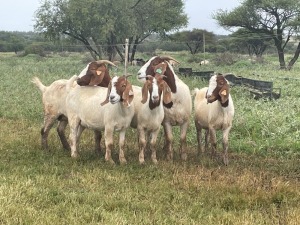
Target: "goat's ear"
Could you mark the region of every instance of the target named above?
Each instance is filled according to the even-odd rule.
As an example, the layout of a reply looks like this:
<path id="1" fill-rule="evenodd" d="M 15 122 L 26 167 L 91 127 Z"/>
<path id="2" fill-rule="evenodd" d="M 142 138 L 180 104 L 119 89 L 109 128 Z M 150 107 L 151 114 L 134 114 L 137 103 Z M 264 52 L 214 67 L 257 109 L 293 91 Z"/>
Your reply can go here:
<path id="1" fill-rule="evenodd" d="M 221 103 L 223 104 L 228 100 L 229 94 L 229 86 L 228 84 L 224 84 L 220 91 L 219 90 L 219 95 L 221 98 Z"/>
<path id="2" fill-rule="evenodd" d="M 143 103 L 143 104 L 147 102 L 149 89 L 148 87 L 149 83 L 150 82 L 146 81 L 143 86 L 142 89 L 142 98 L 141 103 Z"/>
<path id="3" fill-rule="evenodd" d="M 101 103 L 101 107 L 102 106 L 108 103 L 109 101 L 109 96 L 111 91 L 112 85 L 110 81 L 108 88 L 107 89 L 107 94 L 106 99 Z"/>
<path id="4" fill-rule="evenodd" d="M 100 84 L 103 80 L 105 73 L 101 71 L 96 70 L 95 75 L 94 73 L 89 84 L 91 86 L 97 85 L 96 86 Z"/>
<path id="5" fill-rule="evenodd" d="M 132 87 L 132 86 L 127 80 L 127 84 L 125 89 L 122 95 L 123 103 L 124 106 L 129 107 L 133 99 L 134 95 Z"/>
<path id="6" fill-rule="evenodd" d="M 89 84 L 91 80 L 91 75 L 89 74 L 87 74 L 77 79 L 77 84 L 81 86 L 85 86 L 89 85 Z"/>
<path id="7" fill-rule="evenodd" d="M 174 73 L 172 71 L 169 66 L 166 68 L 166 72 L 163 74 L 165 75 L 164 79 L 170 88 L 172 92 L 172 93 L 176 93 L 177 89 L 175 79 Z"/>
<path id="8" fill-rule="evenodd" d="M 167 83 L 163 82 L 163 103 L 166 105 L 170 104 L 172 102 L 171 99 L 171 90 L 169 86 L 168 87 Z"/>

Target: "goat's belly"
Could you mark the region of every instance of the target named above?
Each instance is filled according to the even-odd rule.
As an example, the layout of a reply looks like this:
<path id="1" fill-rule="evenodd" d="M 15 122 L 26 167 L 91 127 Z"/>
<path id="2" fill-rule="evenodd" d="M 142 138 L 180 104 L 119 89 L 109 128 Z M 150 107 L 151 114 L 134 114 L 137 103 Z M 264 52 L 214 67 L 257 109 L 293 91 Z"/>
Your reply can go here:
<path id="1" fill-rule="evenodd" d="M 181 114 L 179 113 L 175 113 L 173 110 L 173 112 L 170 110 L 165 110 L 165 116 L 163 120 L 163 123 L 167 122 L 171 124 L 173 126 L 180 125 L 188 121 L 189 121 L 190 115 L 190 113 Z"/>

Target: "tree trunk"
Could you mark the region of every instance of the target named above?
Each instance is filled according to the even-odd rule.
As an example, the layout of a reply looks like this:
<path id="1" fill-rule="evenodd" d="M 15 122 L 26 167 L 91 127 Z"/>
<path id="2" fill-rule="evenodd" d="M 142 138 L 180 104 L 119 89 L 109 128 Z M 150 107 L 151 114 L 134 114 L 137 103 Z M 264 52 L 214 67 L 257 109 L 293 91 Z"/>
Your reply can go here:
<path id="1" fill-rule="evenodd" d="M 300 42 L 299 42 L 293 58 L 292 58 L 287 67 L 288 71 L 289 70 L 293 67 L 294 64 L 297 60 L 299 56 L 300 52 Z"/>
<path id="2" fill-rule="evenodd" d="M 286 67 L 284 55 L 284 49 L 282 47 L 282 41 L 278 40 L 279 39 L 274 39 L 275 41 L 275 45 L 277 49 L 279 62 L 280 64 L 280 69 L 286 69 Z"/>
<path id="3" fill-rule="evenodd" d="M 137 37 L 134 41 L 134 43 L 132 49 L 131 56 L 130 57 L 130 61 L 132 61 L 134 59 L 137 48 L 137 46 L 139 43 L 139 38 Z"/>

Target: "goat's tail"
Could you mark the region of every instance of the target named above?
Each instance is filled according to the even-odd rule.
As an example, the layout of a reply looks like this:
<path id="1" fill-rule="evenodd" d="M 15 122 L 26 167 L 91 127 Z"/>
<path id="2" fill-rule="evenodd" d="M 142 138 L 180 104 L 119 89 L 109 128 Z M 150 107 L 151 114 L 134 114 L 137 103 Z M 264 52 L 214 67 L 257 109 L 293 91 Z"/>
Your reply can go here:
<path id="1" fill-rule="evenodd" d="M 77 75 L 73 75 L 68 81 L 66 85 L 66 92 L 69 93 L 72 88 L 73 88 L 76 83 L 75 81 L 79 78 L 78 77 Z"/>
<path id="2" fill-rule="evenodd" d="M 32 82 L 33 83 L 39 88 L 42 93 L 44 93 L 47 87 L 44 85 L 42 83 L 38 77 L 33 77 Z"/>

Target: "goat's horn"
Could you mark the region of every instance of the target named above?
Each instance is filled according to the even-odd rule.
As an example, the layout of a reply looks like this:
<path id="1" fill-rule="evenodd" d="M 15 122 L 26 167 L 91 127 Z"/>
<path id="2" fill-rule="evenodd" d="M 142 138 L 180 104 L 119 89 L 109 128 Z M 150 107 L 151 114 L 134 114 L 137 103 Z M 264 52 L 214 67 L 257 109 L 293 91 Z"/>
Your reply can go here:
<path id="1" fill-rule="evenodd" d="M 181 63 L 172 57 L 170 56 L 160 56 L 161 59 L 166 60 L 172 60 L 179 64 Z"/>
<path id="2" fill-rule="evenodd" d="M 103 64 L 104 63 L 109 64 L 115 67 L 117 67 L 114 63 L 108 60 L 100 60 L 96 61 L 97 63 L 98 64 Z"/>

